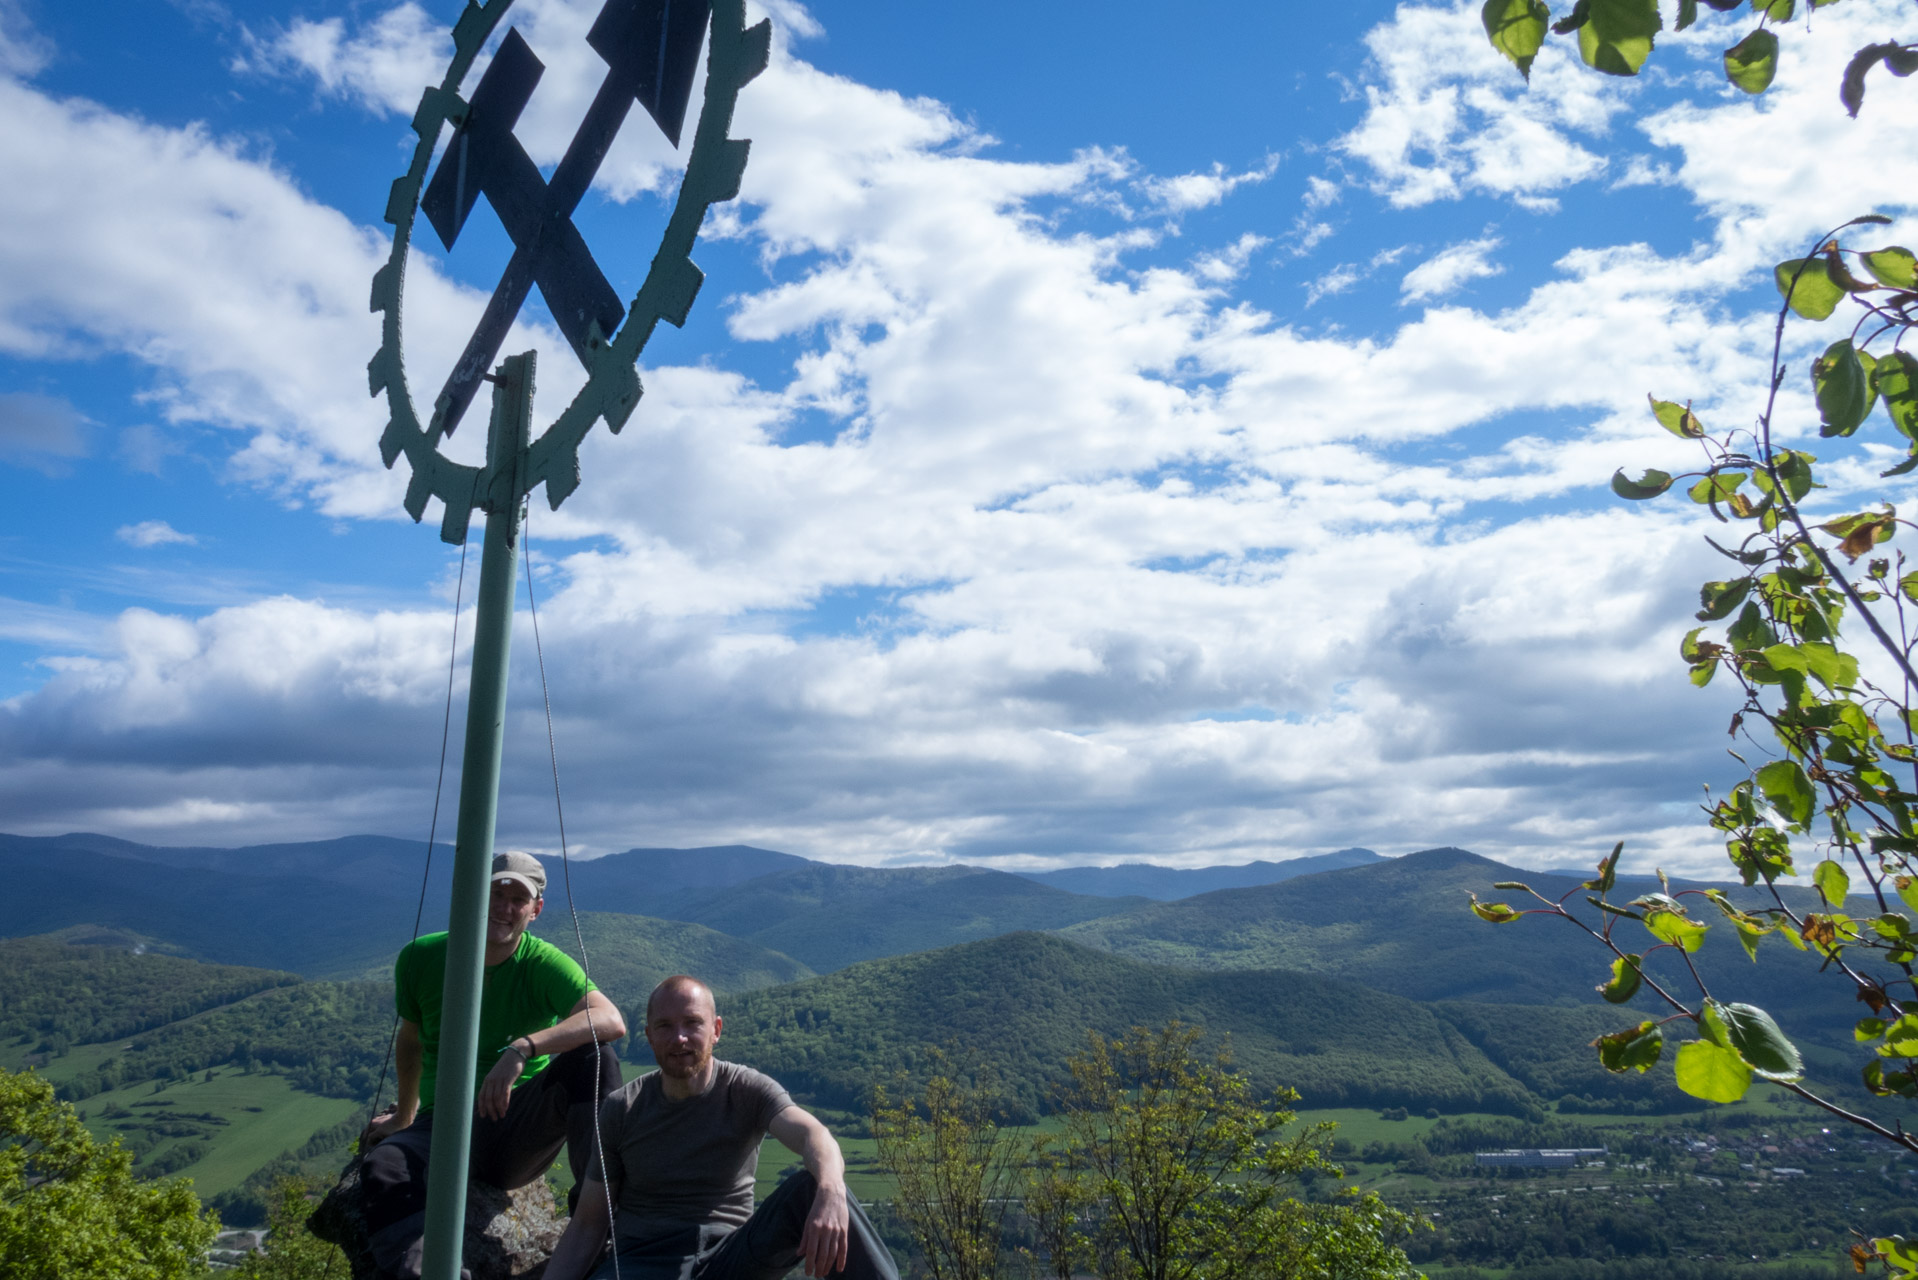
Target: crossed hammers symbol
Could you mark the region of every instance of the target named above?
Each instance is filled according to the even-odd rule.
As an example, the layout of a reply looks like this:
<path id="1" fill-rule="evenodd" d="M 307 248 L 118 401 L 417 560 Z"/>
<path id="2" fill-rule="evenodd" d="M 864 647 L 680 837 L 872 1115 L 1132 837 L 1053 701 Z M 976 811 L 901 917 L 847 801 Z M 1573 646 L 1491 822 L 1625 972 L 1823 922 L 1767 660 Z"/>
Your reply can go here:
<path id="1" fill-rule="evenodd" d="M 472 96 L 466 113 L 419 204 L 449 251 L 481 193 L 486 196 L 516 248 L 478 324 L 435 403 L 431 432 L 449 436 L 476 394 L 531 286 L 537 284 L 557 325 L 583 364 L 590 366 L 590 350 L 614 334 L 626 311 L 571 220 L 634 100 L 644 106 L 671 143 L 677 148 L 695 74 L 699 48 L 710 13 L 710 0 L 607 0 L 586 39 L 610 69 L 551 180 L 546 182 L 512 131 L 545 69 L 515 28 L 510 30 Z"/>

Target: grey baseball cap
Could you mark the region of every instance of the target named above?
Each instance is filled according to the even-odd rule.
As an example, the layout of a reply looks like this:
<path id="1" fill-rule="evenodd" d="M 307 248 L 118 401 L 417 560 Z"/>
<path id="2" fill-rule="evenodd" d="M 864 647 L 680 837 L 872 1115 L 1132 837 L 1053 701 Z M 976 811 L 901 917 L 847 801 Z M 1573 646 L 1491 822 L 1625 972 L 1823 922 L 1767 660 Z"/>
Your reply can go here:
<path id="1" fill-rule="evenodd" d="M 517 850 L 496 854 L 492 861 L 491 881 L 495 883 L 505 880 L 516 881 L 526 886 L 535 897 L 543 897 L 546 881 L 546 875 L 543 865 L 532 855 Z"/>

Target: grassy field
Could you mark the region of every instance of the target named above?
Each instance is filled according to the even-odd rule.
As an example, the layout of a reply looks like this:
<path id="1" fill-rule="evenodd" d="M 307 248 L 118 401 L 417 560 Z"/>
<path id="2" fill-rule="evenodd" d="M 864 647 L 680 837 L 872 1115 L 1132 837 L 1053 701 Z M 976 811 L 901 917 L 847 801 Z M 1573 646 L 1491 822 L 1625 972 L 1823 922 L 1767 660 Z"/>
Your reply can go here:
<path id="1" fill-rule="evenodd" d="M 130 1141 L 158 1126 L 197 1130 L 203 1136 L 154 1134 L 157 1140 L 142 1156 L 143 1163 L 162 1161 L 181 1143 L 201 1141 L 207 1149 L 203 1156 L 173 1171 L 192 1179 L 197 1193 L 204 1197 L 230 1190 L 267 1162 L 307 1141 L 314 1133 L 348 1118 L 356 1109 L 354 1102 L 297 1092 L 282 1077 L 265 1073 L 243 1074 L 236 1068 L 220 1068 L 157 1089 L 153 1082 L 97 1095 L 78 1105 L 89 1130 L 102 1139 L 117 1136 Z"/>

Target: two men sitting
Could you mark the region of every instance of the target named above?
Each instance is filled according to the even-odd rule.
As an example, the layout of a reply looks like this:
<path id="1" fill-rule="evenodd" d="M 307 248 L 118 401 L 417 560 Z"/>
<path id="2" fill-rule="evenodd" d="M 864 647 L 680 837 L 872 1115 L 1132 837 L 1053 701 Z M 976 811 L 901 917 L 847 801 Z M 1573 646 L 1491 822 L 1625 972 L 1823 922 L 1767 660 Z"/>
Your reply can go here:
<path id="1" fill-rule="evenodd" d="M 472 1177 L 509 1188 L 530 1183 L 549 1167 L 564 1141 L 575 1182 L 571 1219 L 544 1274 L 551 1280 L 775 1280 L 802 1262 L 809 1277 L 843 1273 L 851 1280 L 898 1280 L 890 1254 L 845 1185 L 843 1157 L 829 1131 L 768 1076 L 712 1056 L 723 1026 L 709 988 L 689 976 L 668 977 L 649 996 L 645 1034 L 660 1069 L 622 1086 L 611 1046 L 627 1030 L 617 1010 L 563 953 L 524 931 L 543 909 L 544 869 L 529 854 L 505 853 L 494 859 L 480 1023 L 481 1069 L 471 1160 Z M 398 1103 L 368 1126 L 362 1183 L 373 1254 L 383 1276 L 418 1277 L 446 935 L 438 933 L 409 944 L 395 965 L 400 1022 Z M 754 1209 L 753 1192 L 760 1143 L 768 1133 L 802 1157 L 803 1168 Z M 596 1106 L 605 1168 L 596 1161 L 592 1117 Z M 598 1265 L 611 1230 L 615 1255 Z"/>

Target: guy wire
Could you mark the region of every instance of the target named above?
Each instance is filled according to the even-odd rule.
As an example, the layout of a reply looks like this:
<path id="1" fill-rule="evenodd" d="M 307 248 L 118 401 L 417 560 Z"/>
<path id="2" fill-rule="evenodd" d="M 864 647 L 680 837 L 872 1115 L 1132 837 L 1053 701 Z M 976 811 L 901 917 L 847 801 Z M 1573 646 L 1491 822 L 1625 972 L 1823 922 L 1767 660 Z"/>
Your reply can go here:
<path id="1" fill-rule="evenodd" d="M 530 551 L 530 502 L 522 507 L 522 547 L 528 598 L 544 707 L 562 858 L 562 869 L 569 911 L 585 977 L 591 982 L 590 962 L 584 941 L 570 881 L 570 863 L 565 832 L 554 726 L 539 626 Z M 615 1280 L 619 1280 L 618 1250 L 610 1185 L 606 1179 L 602 1128 L 600 1121 L 602 1057 L 589 999 L 585 1007 L 594 1055 L 594 1086 L 593 1115 L 595 1150 L 606 1204 L 608 1237 L 610 1242 Z"/>
<path id="2" fill-rule="evenodd" d="M 426 854 L 411 940 L 418 940 L 436 836 L 450 734 L 450 722 L 457 657 L 458 618 L 463 595 L 463 580 L 469 544 L 461 542 L 461 554 L 453 613 L 452 638 L 438 772 Z M 378 1114 L 378 1107 L 388 1069 L 392 1062 L 400 1017 L 396 1011 L 369 1114 L 369 1121 Z"/>

